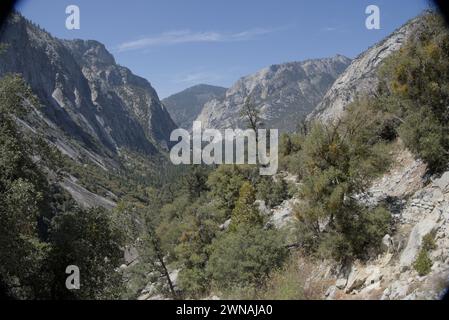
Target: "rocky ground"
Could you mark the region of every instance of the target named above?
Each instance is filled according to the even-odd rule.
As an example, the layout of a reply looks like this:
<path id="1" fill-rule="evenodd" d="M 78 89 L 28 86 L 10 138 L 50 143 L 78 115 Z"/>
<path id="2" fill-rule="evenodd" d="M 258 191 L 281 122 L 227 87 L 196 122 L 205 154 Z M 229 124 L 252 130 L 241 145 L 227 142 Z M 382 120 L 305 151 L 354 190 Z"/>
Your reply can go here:
<path id="1" fill-rule="evenodd" d="M 385 236 L 383 240 L 385 252 L 374 259 L 365 263 L 357 262 L 343 268 L 329 267 L 328 277 L 334 278 L 335 283 L 329 287 L 325 295 L 326 299 L 383 299 L 387 300 L 408 299 L 438 299 L 449 283 L 449 171 L 438 177 L 425 177 L 426 167 L 420 161 L 416 161 L 408 151 L 403 150 L 397 154 L 396 165 L 384 176 L 374 183 L 369 193 L 372 202 L 387 200 L 392 204 L 392 211 L 395 221 L 395 230 L 393 234 Z M 432 231 L 435 235 L 436 249 L 429 254 L 433 264 L 431 272 L 425 276 L 419 276 L 413 267 L 424 237 Z"/>
<path id="2" fill-rule="evenodd" d="M 403 299 L 439 299 L 449 284 L 449 171 L 439 176 L 433 177 L 426 175 L 426 167 L 421 161 L 417 160 L 399 144 L 395 155 L 395 163 L 387 174 L 376 180 L 361 201 L 367 201 L 372 204 L 382 202 L 388 204 L 393 215 L 394 225 L 392 234 L 386 235 L 383 240 L 384 253 L 367 262 L 357 261 L 350 265 L 341 267 L 326 260 L 313 266 L 312 272 L 307 272 L 308 276 L 305 283 L 311 286 L 321 286 L 325 283 L 330 285 L 322 291 L 322 299 L 376 299 L 392 300 Z M 278 228 L 288 228 L 294 221 L 294 208 L 299 199 L 293 197 L 271 211 L 259 202 L 259 209 L 266 215 L 270 216 L 269 223 Z M 436 249 L 429 253 L 433 264 L 430 274 L 424 276 L 419 276 L 413 265 L 421 248 L 423 237 L 431 232 L 435 234 Z M 150 294 L 151 283 L 142 293 L 141 299 L 156 299 L 162 297 Z M 295 177 L 289 175 L 285 179 L 296 184 Z M 173 270 L 175 284 L 178 270 Z M 221 227 L 226 230 L 229 221 Z M 301 269 L 301 260 L 297 265 Z"/>

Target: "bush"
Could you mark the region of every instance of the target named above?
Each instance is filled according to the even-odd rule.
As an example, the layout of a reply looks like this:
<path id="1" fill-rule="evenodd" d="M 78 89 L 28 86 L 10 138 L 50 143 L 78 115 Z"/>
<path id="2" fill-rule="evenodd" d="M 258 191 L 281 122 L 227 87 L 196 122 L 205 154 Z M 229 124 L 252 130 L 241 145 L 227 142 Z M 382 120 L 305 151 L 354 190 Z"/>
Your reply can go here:
<path id="1" fill-rule="evenodd" d="M 279 267 L 286 257 L 287 251 L 283 243 L 281 235 L 275 230 L 265 230 L 254 226 L 252 227 L 240 227 L 234 232 L 225 233 L 214 241 L 210 249 L 211 255 L 208 263 L 207 270 L 215 286 L 221 290 L 228 290 L 234 287 L 260 286 L 273 269 Z"/>
<path id="2" fill-rule="evenodd" d="M 404 123 L 399 129 L 400 136 L 408 148 L 428 165 L 430 171 L 437 172 L 444 170 L 447 165 L 447 156 L 446 147 L 449 146 L 447 130 L 443 125 L 439 124 L 436 118 L 431 114 L 427 112 L 416 112 L 408 115 Z"/>
<path id="3" fill-rule="evenodd" d="M 435 234 L 432 232 L 423 237 L 422 248 L 427 251 L 429 252 L 436 249 L 437 247 L 435 241 Z"/>
<path id="4" fill-rule="evenodd" d="M 271 177 L 269 178 L 266 177 L 261 179 L 257 186 L 257 197 L 259 200 L 263 200 L 268 207 L 273 208 L 279 205 L 288 198 L 288 186 L 284 179 L 279 178 L 275 182 Z"/>
<path id="5" fill-rule="evenodd" d="M 429 256 L 429 253 L 437 248 L 434 237 L 436 235 L 432 232 L 423 237 L 421 249 L 417 258 L 414 264 L 414 268 L 418 273 L 421 276 L 427 275 L 431 270 L 433 264 Z"/>
<path id="6" fill-rule="evenodd" d="M 432 262 L 430 258 L 429 259 L 428 251 L 422 248 L 414 264 L 414 269 L 417 271 L 420 276 L 424 276 L 430 273 L 432 265 Z"/>
<path id="7" fill-rule="evenodd" d="M 387 58 L 380 70 L 380 78 L 379 95 L 384 111 L 398 119 L 397 131 L 407 147 L 418 157 L 427 163 L 430 171 L 434 173 L 444 171 L 447 167 L 447 156 L 449 148 L 449 129 L 448 124 L 449 116 L 447 109 L 449 102 L 449 33 L 442 18 L 436 14 L 425 15 L 420 31 L 406 43 L 403 48 Z"/>
<path id="8" fill-rule="evenodd" d="M 389 161 L 384 145 L 378 142 L 380 138 L 373 135 L 376 126 L 367 121 L 359 114 L 350 114 L 343 121 L 334 125 L 315 124 L 304 141 L 301 153 L 303 178 L 300 190 L 300 195 L 303 200 L 296 209 L 296 215 L 299 221 L 298 238 L 303 247 L 311 253 L 316 253 L 321 256 L 343 260 L 347 258 L 366 258 L 369 252 L 377 249 L 382 238 L 388 231 L 390 214 L 382 208 L 376 209 L 364 208 L 356 199 L 356 195 L 364 192 L 374 177 L 384 171 Z"/>
<path id="9" fill-rule="evenodd" d="M 239 197 L 237 201 L 234 209 L 232 213 L 232 217 L 231 230 L 234 230 L 243 225 L 250 226 L 261 226 L 263 222 L 263 218 L 260 214 L 255 204 L 256 197 L 255 196 L 255 190 L 249 182 L 245 182 L 242 186 L 240 190 Z"/>

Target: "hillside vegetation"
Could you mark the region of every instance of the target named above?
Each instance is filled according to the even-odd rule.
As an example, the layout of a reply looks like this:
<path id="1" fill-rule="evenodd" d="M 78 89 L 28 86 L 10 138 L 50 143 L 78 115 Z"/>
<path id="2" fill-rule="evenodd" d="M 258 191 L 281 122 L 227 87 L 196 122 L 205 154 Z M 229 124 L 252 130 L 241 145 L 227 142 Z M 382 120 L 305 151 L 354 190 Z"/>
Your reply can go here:
<path id="1" fill-rule="evenodd" d="M 449 33 L 440 17 L 434 14 L 423 16 L 423 26 L 402 48 L 384 61 L 379 72 L 379 85 L 374 96 L 359 96 L 337 120 L 327 124 L 315 121 L 297 125 L 297 132 L 282 135 L 280 148 L 282 174 L 273 177 L 260 176 L 258 166 L 226 165 L 216 167 L 196 166 L 177 168 L 152 163 L 131 151 L 123 150 L 121 169 L 108 171 L 68 158 L 46 143 L 45 136 L 25 130 L 23 123 L 39 102 L 25 81 L 18 75 L 7 75 L 0 80 L 0 245 L 2 251 L 0 265 L 0 288 L 2 297 L 25 299 L 137 299 L 145 291 L 146 297 L 205 298 L 215 295 L 225 298 L 287 299 L 308 299 L 323 298 L 326 283 L 307 285 L 305 279 L 315 262 L 328 261 L 343 266 L 356 260 L 367 261 L 383 252 L 382 238 L 396 230 L 391 208 L 384 203 L 366 203 L 363 198 L 374 180 L 385 174 L 393 163 L 392 152 L 399 139 L 418 158 L 426 163 L 430 175 L 447 171 L 449 144 L 448 126 L 449 84 Z M 93 193 L 115 196 L 116 206 L 113 210 L 81 208 L 59 184 L 60 179 L 71 174 Z M 293 198 L 299 199 L 294 209 L 295 221 L 286 228 L 275 228 L 267 211 Z M 69 291 L 65 289 L 65 268 L 69 265 L 79 265 L 83 279 L 81 290 Z M 424 275 L 431 267 L 427 253 L 433 249 L 430 236 L 415 265 L 418 272 Z M 123 251 L 131 248 L 138 252 L 129 262 L 123 258 Z M 297 177 L 297 183 L 285 180 L 286 173 Z M 146 173 L 159 171 L 159 179 Z"/>

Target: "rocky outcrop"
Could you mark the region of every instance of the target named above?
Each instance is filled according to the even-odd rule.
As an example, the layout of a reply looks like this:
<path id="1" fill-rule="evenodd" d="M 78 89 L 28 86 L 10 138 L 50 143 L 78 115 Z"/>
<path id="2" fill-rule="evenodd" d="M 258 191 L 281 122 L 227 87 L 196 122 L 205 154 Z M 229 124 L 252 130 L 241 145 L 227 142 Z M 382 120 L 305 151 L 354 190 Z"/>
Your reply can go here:
<path id="1" fill-rule="evenodd" d="M 103 158 L 112 157 L 122 148 L 148 154 L 157 154 L 158 150 L 168 146 L 170 133 L 176 126 L 161 103 L 155 91 L 145 79 L 135 76 L 127 69 L 118 65 L 102 43 L 94 41 L 86 41 L 78 40 L 68 41 L 55 38 L 18 14 L 14 14 L 9 19 L 3 30 L 2 41 L 7 44 L 7 51 L 0 56 L 0 76 L 9 73 L 17 73 L 21 74 L 39 98 L 42 105 L 39 111 L 41 117 L 33 119 L 42 125 L 49 141 L 63 142 L 66 146 L 72 140 L 90 152 L 99 155 Z M 77 145 L 72 149 L 81 149 Z M 59 147 L 61 143 L 54 143 Z"/>
<path id="2" fill-rule="evenodd" d="M 251 97 L 253 103 L 260 111 L 260 115 L 266 127 L 287 131 L 295 130 L 300 120 L 304 119 L 315 107 L 320 101 L 339 75 L 345 70 L 351 60 L 339 54 L 333 58 L 310 60 L 270 66 L 254 74 L 241 79 L 227 91 L 224 99 L 214 99 L 206 103 L 197 120 L 202 122 L 204 127 L 220 129 L 229 128 L 241 128 L 245 126 L 240 117 L 240 111 L 247 97 Z"/>
<path id="3" fill-rule="evenodd" d="M 375 198 L 373 202 L 378 203 L 387 199 L 395 198 L 402 204 L 395 213 L 395 233 L 384 237 L 384 253 L 372 260 L 365 263 L 357 262 L 350 267 L 349 271 L 337 273 L 335 285 L 328 290 L 328 299 L 438 299 L 449 284 L 449 195 L 448 182 L 449 172 L 432 179 L 425 177 L 425 166 L 419 161 L 414 160 L 407 150 L 400 150 L 396 158 L 403 160 L 403 164 L 399 162 L 383 177 L 374 183 L 373 189 L 385 191 L 370 194 Z M 432 250 L 429 255 L 433 265 L 430 274 L 421 277 L 414 269 L 413 265 L 422 246 L 423 237 L 430 233 L 435 235 L 436 249 Z M 395 181 L 395 188 L 392 188 L 391 181 Z"/>
<path id="4" fill-rule="evenodd" d="M 400 49 L 409 37 L 413 35 L 420 26 L 422 22 L 422 16 L 413 19 L 379 43 L 370 48 L 353 60 L 351 64 L 346 70 L 336 81 L 313 112 L 308 116 L 308 120 L 315 119 L 326 122 L 334 120 L 342 115 L 345 108 L 359 96 L 371 94 L 376 90 L 378 82 L 377 72 L 379 67 L 383 61 L 393 53 Z"/>
<path id="5" fill-rule="evenodd" d="M 116 203 L 113 201 L 93 193 L 89 191 L 78 183 L 75 178 L 71 177 L 65 179 L 59 183 L 72 197 L 82 208 L 87 209 L 97 207 L 102 207 L 106 209 L 110 210 L 116 207 Z"/>
<path id="6" fill-rule="evenodd" d="M 225 88 L 214 86 L 201 84 L 201 85 L 194 86 L 183 91 L 166 98 L 162 100 L 162 102 L 170 114 L 172 118 L 179 127 L 191 131 L 193 122 L 198 116 L 206 103 L 214 99 L 223 100 L 227 89 Z"/>

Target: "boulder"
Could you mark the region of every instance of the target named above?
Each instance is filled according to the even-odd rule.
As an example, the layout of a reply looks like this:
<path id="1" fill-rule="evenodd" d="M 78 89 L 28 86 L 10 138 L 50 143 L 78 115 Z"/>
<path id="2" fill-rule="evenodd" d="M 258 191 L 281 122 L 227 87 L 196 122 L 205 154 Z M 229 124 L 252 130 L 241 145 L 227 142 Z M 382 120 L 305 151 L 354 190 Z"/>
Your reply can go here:
<path id="1" fill-rule="evenodd" d="M 336 286 L 333 286 L 329 287 L 325 294 L 326 298 L 326 300 L 334 300 L 336 295 L 337 289 L 337 287 Z"/>
<path id="2" fill-rule="evenodd" d="M 383 278 L 383 274 L 380 268 L 376 267 L 374 267 L 369 270 L 370 272 L 370 273 L 365 282 L 365 285 L 368 286 L 379 283 Z"/>
<path id="3" fill-rule="evenodd" d="M 335 285 L 336 287 L 337 288 L 341 290 L 345 288 L 347 284 L 347 279 L 342 278 L 337 280 Z"/>
<path id="4" fill-rule="evenodd" d="M 226 221 L 219 227 L 221 231 L 225 231 L 228 230 L 229 227 L 231 223 L 231 219 L 229 219 Z"/>
<path id="5" fill-rule="evenodd" d="M 445 172 L 440 178 L 435 180 L 433 183 L 434 186 L 439 188 L 443 193 L 448 193 L 449 191 L 449 171 L 447 172 Z"/>
<path id="6" fill-rule="evenodd" d="M 420 248 L 422 241 L 423 237 L 431 232 L 436 230 L 438 226 L 438 222 L 440 221 L 442 212 L 441 209 L 437 208 L 430 214 L 425 218 L 415 225 L 410 234 L 407 245 L 401 255 L 400 260 L 400 264 L 401 270 L 406 270 L 411 267 L 415 260 Z"/>
<path id="7" fill-rule="evenodd" d="M 362 288 L 365 283 L 368 276 L 363 270 L 359 270 L 355 267 L 354 266 L 348 278 L 345 293 L 350 293 L 355 290 Z"/>
<path id="8" fill-rule="evenodd" d="M 386 251 L 388 252 L 392 249 L 394 244 L 393 241 L 392 237 L 388 234 L 387 235 L 386 234 L 382 240 L 382 243 Z"/>

